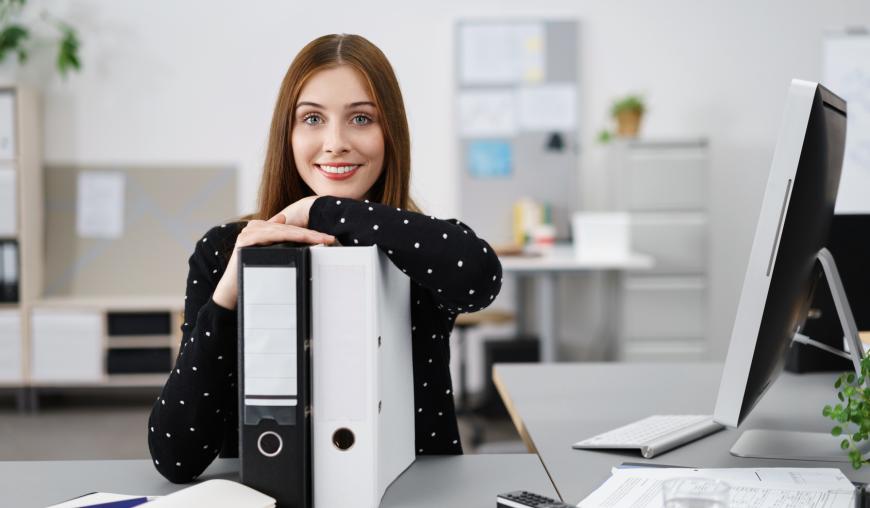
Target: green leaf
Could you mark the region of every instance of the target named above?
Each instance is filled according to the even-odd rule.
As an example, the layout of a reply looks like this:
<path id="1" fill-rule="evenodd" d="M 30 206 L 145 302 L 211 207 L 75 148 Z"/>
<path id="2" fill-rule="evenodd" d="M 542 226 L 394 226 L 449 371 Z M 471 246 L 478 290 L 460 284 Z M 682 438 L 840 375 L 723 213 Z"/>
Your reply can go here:
<path id="1" fill-rule="evenodd" d="M 840 436 L 842 433 L 842 427 L 838 425 L 832 428 L 831 433 L 834 436 Z"/>
<path id="2" fill-rule="evenodd" d="M 845 401 L 844 397 L 842 392 L 838 392 L 837 396 L 840 401 Z"/>
<path id="3" fill-rule="evenodd" d="M 57 67 L 62 76 L 66 77 L 67 73 L 71 70 L 80 70 L 81 66 L 78 54 L 80 43 L 75 30 L 69 26 L 63 25 L 62 27 L 63 35 L 59 46 L 57 58 Z"/>
<path id="4" fill-rule="evenodd" d="M 841 449 L 845 450 L 849 448 L 849 442 L 847 439 L 845 439 L 840 442 Z"/>
<path id="5" fill-rule="evenodd" d="M 15 24 L 10 24 L 0 31 L 0 62 L 4 61 L 7 54 L 12 53 L 16 53 L 19 58 L 19 62 L 23 62 L 22 57 L 22 46 L 29 37 L 29 32 L 25 27 Z M 26 59 L 26 51 L 23 58 Z"/>
<path id="6" fill-rule="evenodd" d="M 826 405 L 823 409 L 822 411 L 822 415 L 826 417 L 830 416 L 832 409 L 830 405 Z"/>
<path id="7" fill-rule="evenodd" d="M 847 382 L 851 384 L 852 383 L 855 381 L 855 374 L 853 373 L 848 373 L 846 378 Z"/>
<path id="8" fill-rule="evenodd" d="M 843 382 L 843 376 L 840 376 L 835 382 L 834 387 L 837 389 L 839 389 Z"/>

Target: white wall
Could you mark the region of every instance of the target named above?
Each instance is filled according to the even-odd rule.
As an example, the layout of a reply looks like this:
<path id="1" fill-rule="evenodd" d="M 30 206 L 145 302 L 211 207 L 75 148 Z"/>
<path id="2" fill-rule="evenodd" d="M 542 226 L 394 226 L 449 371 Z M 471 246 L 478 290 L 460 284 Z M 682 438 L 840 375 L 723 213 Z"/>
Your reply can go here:
<path id="1" fill-rule="evenodd" d="M 307 42 L 320 34 L 340 32 L 360 33 L 381 47 L 394 65 L 403 89 L 412 129 L 415 193 L 426 209 L 440 216 L 458 215 L 453 115 L 453 21 L 460 17 L 576 17 L 581 23 L 582 174 L 588 183 L 596 181 L 600 148 L 593 141 L 613 97 L 633 90 L 644 93 L 650 105 L 644 133 L 651 137 L 708 135 L 712 148 L 712 318 L 713 358 L 724 356 L 753 229 L 790 78 L 820 79 L 822 41 L 824 30 L 870 23 L 870 2 L 855 0 L 788 0 L 720 2 L 685 0 L 583 2 L 546 0 L 532 2 L 516 0 L 417 2 L 384 0 L 332 2 L 176 0 L 45 0 L 30 6 L 32 12 L 44 7 L 81 28 L 84 71 L 64 82 L 51 72 L 48 59 L 37 61 L 19 74 L 11 63 L 0 67 L 0 76 L 37 83 L 45 92 L 45 158 L 47 164 L 180 163 L 234 163 L 241 169 L 241 212 L 253 207 L 269 120 L 279 83 L 294 54 Z M 563 320 L 563 336 L 582 335 L 582 315 Z M 586 205 L 594 205 L 600 194 L 593 184 L 582 189 Z"/>

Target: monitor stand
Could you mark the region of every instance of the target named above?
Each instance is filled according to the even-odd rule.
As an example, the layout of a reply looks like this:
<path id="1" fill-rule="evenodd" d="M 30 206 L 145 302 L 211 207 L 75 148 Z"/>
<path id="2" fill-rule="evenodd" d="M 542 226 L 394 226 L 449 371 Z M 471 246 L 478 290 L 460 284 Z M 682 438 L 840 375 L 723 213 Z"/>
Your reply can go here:
<path id="1" fill-rule="evenodd" d="M 843 437 L 835 437 L 829 433 L 817 432 L 802 432 L 775 430 L 752 429 L 744 431 L 730 451 L 732 455 L 740 457 L 832 462 L 850 462 L 846 451 L 839 448 Z M 821 266 L 830 289 L 843 331 L 847 352 L 836 349 L 797 333 L 792 340 L 822 349 L 830 353 L 852 360 L 855 371 L 860 377 L 863 346 L 859 337 L 856 323 L 850 307 L 833 257 L 827 249 L 823 247 L 816 256 Z M 863 456 L 870 450 L 870 443 L 864 442 L 859 448 Z"/>

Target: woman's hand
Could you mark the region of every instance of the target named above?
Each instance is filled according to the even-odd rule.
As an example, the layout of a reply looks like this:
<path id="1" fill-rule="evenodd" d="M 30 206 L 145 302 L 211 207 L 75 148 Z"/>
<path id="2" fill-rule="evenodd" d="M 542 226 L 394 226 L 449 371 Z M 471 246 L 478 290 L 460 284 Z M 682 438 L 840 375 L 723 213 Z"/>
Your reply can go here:
<path id="1" fill-rule="evenodd" d="M 249 221 L 239 234 L 225 272 L 215 288 L 212 299 L 219 305 L 227 309 L 235 309 L 238 297 L 238 273 L 237 250 L 243 247 L 255 245 L 267 245 L 284 242 L 295 242 L 311 244 L 332 244 L 336 242 L 333 236 L 293 225 L 284 224 L 279 221 L 270 219 L 270 221 L 255 220 Z M 307 225 L 307 210 L 311 208 L 309 204 L 305 209 Z M 295 204 L 286 209 L 292 208 Z"/>
<path id="2" fill-rule="evenodd" d="M 268 220 L 271 222 L 275 222 L 304 228 L 308 227 L 310 209 L 314 202 L 319 196 L 310 196 L 301 199 L 290 205 Z"/>

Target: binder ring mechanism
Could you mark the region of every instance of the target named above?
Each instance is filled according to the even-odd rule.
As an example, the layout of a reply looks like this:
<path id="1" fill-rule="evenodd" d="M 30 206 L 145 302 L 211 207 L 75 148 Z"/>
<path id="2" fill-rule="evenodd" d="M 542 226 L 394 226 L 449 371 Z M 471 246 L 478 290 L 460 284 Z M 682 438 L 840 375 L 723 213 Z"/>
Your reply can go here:
<path id="1" fill-rule="evenodd" d="M 354 445 L 355 441 L 355 435 L 350 429 L 342 427 L 334 432 L 332 438 L 333 445 L 341 451 L 346 451 Z"/>

